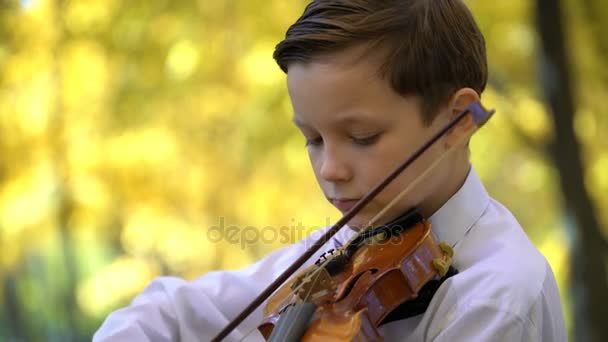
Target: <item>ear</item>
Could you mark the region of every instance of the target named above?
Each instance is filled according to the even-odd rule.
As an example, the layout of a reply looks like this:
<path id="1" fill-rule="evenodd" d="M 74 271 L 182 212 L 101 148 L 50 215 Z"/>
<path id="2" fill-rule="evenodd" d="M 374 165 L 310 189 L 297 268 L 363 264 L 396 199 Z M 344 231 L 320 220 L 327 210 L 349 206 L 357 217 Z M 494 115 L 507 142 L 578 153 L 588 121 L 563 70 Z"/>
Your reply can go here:
<path id="1" fill-rule="evenodd" d="M 450 119 L 454 118 L 465 110 L 472 103 L 480 100 L 479 94 L 474 90 L 470 88 L 461 88 L 453 94 L 448 103 L 448 109 L 450 113 Z M 465 136 L 469 136 L 475 128 L 475 125 L 470 115 L 465 117 L 448 132 L 444 140 L 444 147 L 448 148 L 466 139 Z"/>

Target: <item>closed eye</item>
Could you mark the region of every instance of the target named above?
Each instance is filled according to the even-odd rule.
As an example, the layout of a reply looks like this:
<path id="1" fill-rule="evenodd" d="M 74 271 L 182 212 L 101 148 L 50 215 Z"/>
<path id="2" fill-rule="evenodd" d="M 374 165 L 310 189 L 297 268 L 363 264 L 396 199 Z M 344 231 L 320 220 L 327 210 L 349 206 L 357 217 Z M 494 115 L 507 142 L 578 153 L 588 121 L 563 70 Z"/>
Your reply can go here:
<path id="1" fill-rule="evenodd" d="M 306 142 L 305 146 L 307 147 L 312 146 L 319 146 L 321 145 L 323 141 L 322 137 L 318 137 L 314 138 L 306 138 Z"/>
<path id="2" fill-rule="evenodd" d="M 351 140 L 356 144 L 362 146 L 368 146 L 373 144 L 376 143 L 381 135 L 381 133 L 376 133 L 378 134 L 375 134 L 363 137 L 351 137 Z"/>

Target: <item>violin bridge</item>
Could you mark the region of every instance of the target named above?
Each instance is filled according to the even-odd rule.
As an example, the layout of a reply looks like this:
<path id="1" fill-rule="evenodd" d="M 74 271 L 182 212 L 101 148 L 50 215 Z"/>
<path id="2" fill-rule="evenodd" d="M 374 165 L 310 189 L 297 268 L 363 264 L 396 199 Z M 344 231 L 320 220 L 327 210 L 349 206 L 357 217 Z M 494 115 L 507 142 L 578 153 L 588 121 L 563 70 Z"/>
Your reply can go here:
<path id="1" fill-rule="evenodd" d="M 336 286 L 328 271 L 324 267 L 318 268 L 304 275 L 294 282 L 291 287 L 293 292 L 304 302 L 311 301 L 318 301 L 326 298 L 331 298 L 335 292 Z"/>

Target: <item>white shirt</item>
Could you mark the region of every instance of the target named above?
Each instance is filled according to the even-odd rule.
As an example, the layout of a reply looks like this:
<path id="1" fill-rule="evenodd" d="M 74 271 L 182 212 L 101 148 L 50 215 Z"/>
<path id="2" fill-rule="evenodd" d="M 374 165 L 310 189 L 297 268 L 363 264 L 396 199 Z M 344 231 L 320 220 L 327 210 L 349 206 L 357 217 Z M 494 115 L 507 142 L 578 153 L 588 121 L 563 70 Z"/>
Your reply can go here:
<path id="1" fill-rule="evenodd" d="M 567 341 L 558 290 L 551 268 L 541 253 L 535 248 L 511 213 L 499 203 L 489 197 L 473 168 L 460 190 L 429 219 L 436 239 L 454 246 L 454 265 L 460 272 L 445 281 L 437 291 L 424 314 L 380 326 L 381 335 L 388 341 Z M 170 277 L 157 278 L 127 307 L 112 313 L 93 337 L 93 341 L 209 341 L 259 293 L 311 244 L 320 234 L 314 234 L 300 242 L 274 252 L 247 268 L 237 271 L 212 272 L 190 282 Z M 262 305 L 226 340 L 264 341 L 256 327 L 262 321 Z M 309 261 L 308 265 L 315 261 L 322 252 L 345 243 L 354 232 L 345 227 L 325 248 Z"/>

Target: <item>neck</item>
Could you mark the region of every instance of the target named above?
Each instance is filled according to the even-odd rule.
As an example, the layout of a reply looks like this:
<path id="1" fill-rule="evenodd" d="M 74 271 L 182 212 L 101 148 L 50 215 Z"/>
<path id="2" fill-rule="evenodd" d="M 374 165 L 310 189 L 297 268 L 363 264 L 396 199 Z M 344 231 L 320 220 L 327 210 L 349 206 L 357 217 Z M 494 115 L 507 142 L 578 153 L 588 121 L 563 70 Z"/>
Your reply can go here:
<path id="1" fill-rule="evenodd" d="M 421 210 L 423 217 L 429 218 L 445 204 L 463 185 L 466 179 L 471 167 L 467 156 L 467 158 L 461 160 L 457 163 L 452 164 L 449 176 L 444 182 L 439 183 L 433 196 L 421 204 L 419 208 Z"/>

